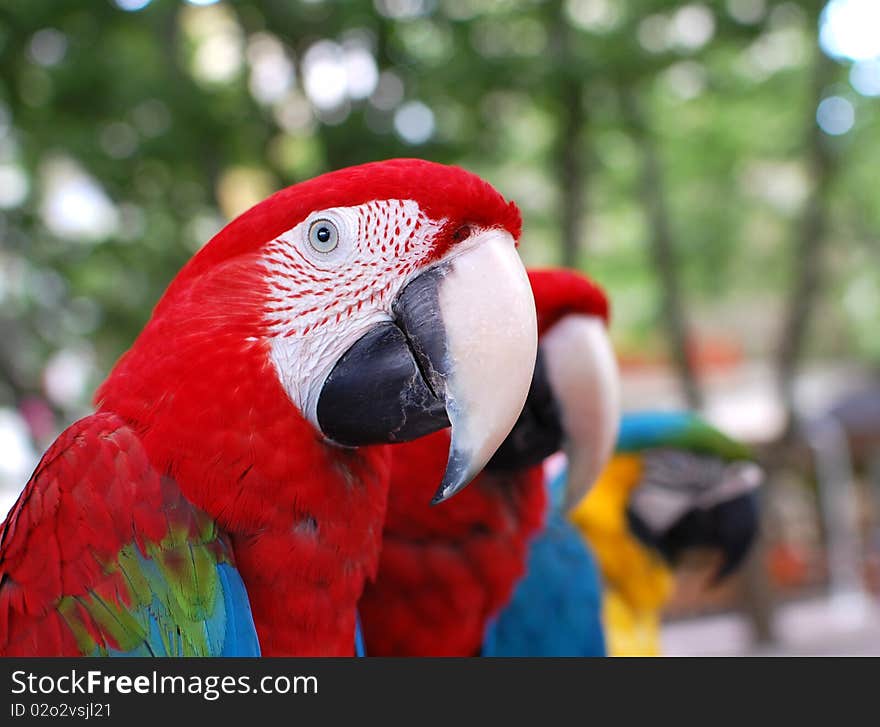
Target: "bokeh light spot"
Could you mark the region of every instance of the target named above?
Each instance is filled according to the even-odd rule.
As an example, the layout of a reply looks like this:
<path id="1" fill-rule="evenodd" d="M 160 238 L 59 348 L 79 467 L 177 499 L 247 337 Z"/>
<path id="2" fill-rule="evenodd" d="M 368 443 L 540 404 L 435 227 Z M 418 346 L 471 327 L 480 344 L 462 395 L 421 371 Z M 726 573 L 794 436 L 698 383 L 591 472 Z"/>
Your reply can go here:
<path id="1" fill-rule="evenodd" d="M 120 122 L 113 122 L 103 127 L 99 135 L 99 143 L 106 154 L 112 158 L 121 159 L 129 157 L 136 151 L 138 144 L 138 136 L 135 130 L 128 124 Z"/>
<path id="2" fill-rule="evenodd" d="M 428 14 L 434 7 L 435 3 L 431 0 L 374 0 L 374 5 L 378 13 L 386 17 L 401 20 L 416 18 Z"/>
<path id="3" fill-rule="evenodd" d="M 825 52 L 834 57 L 855 60 L 867 60 L 880 57 L 880 2 L 876 0 L 830 0 L 823 12 L 820 21 L 820 43 Z"/>
<path id="4" fill-rule="evenodd" d="M 128 12 L 135 12 L 144 8 L 150 4 L 151 0 L 114 0 L 116 5 L 121 9 Z"/>
<path id="5" fill-rule="evenodd" d="M 641 46 L 650 53 L 659 53 L 663 51 L 668 47 L 669 41 L 669 20 L 663 15 L 656 14 L 647 16 L 641 20 L 638 26 L 637 33 L 638 40 Z"/>
<path id="6" fill-rule="evenodd" d="M 572 24 L 584 30 L 599 33 L 604 33 L 613 30 L 620 22 L 622 15 L 621 3 L 616 0 L 565 0 L 565 11 Z"/>
<path id="7" fill-rule="evenodd" d="M 758 23 L 765 17 L 767 10 L 766 0 L 727 0 L 726 6 L 728 14 L 737 22 L 745 25 Z"/>
<path id="8" fill-rule="evenodd" d="M 386 111 L 396 108 L 402 102 L 404 95 L 404 84 L 398 75 L 390 71 L 383 71 L 379 77 L 377 86 L 374 92 L 370 98 L 370 103 L 377 108 Z"/>
<path id="9" fill-rule="evenodd" d="M 406 142 L 413 145 L 423 144 L 430 139 L 434 132 L 435 126 L 434 114 L 428 106 L 419 101 L 411 101 L 402 105 L 394 115 L 394 127 L 399 136 Z"/>
<path id="10" fill-rule="evenodd" d="M 347 91 L 350 98 L 355 99 L 363 99 L 369 97 L 377 87 L 379 76 L 377 64 L 371 52 L 365 48 L 355 44 L 344 48 L 344 62 L 347 79 Z"/>
<path id="11" fill-rule="evenodd" d="M 307 95 L 315 107 L 322 110 L 331 110 L 342 105 L 345 100 L 348 87 L 348 79 L 341 47 L 332 41 L 324 40 L 315 43 L 307 50 L 302 59 L 303 83 Z"/>
<path id="12" fill-rule="evenodd" d="M 249 80 L 249 89 L 253 97 L 262 104 L 272 104 L 283 99 L 295 81 L 294 67 L 283 46 L 277 38 L 267 33 L 257 33 L 249 39 L 247 55 L 251 68 Z"/>
<path id="13" fill-rule="evenodd" d="M 850 101 L 840 96 L 831 96 L 821 101 L 817 108 L 816 119 L 819 126 L 826 134 L 837 136 L 845 134 L 851 130 L 855 121 L 855 109 Z"/>
<path id="14" fill-rule="evenodd" d="M 59 31 L 53 28 L 45 28 L 38 31 L 32 36 L 29 46 L 29 56 L 36 64 L 46 67 L 56 66 L 64 57 L 68 44 L 67 37 Z"/>
<path id="15" fill-rule="evenodd" d="M 58 158 L 45 163 L 40 170 L 44 195 L 41 207 L 41 214 L 44 223 L 50 232 L 61 238 L 85 241 L 96 241 L 104 239 L 115 233 L 118 227 L 118 212 L 100 184 L 74 161 L 67 158 Z"/>
<path id="16" fill-rule="evenodd" d="M 880 96 L 880 59 L 856 62 L 852 67 L 849 76 L 852 87 L 860 94 L 867 97 Z"/>
<path id="17" fill-rule="evenodd" d="M 7 209 L 16 207 L 22 204 L 27 197 L 30 186 L 26 172 L 18 164 L 0 164 L 0 208 Z"/>
<path id="18" fill-rule="evenodd" d="M 682 6 L 673 16 L 672 27 L 672 34 L 677 45 L 685 49 L 692 50 L 699 49 L 711 40 L 715 31 L 715 20 L 712 11 L 704 5 L 700 4 Z"/>
<path id="19" fill-rule="evenodd" d="M 86 396 L 86 389 L 95 364 L 94 353 L 89 347 L 63 349 L 52 355 L 48 361 L 43 373 L 43 379 L 46 396 L 59 407 L 66 408 L 72 408 L 82 404 Z"/>

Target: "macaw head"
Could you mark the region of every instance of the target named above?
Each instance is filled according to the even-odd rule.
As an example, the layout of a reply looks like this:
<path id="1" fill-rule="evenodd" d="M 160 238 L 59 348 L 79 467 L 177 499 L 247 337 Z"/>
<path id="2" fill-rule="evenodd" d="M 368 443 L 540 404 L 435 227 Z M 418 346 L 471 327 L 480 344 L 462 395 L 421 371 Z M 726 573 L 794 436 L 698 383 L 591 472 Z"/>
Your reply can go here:
<path id="1" fill-rule="evenodd" d="M 707 548 L 720 551 L 722 559 L 714 578 L 715 582 L 730 574 L 743 562 L 759 529 L 758 490 L 764 479 L 764 473 L 745 446 L 731 439 L 691 412 L 641 412 L 623 415 L 618 451 L 640 453 L 639 479 L 629 499 L 627 514 L 631 530 L 644 543 L 660 552 L 673 565 L 685 551 L 696 548 Z"/>
<path id="2" fill-rule="evenodd" d="M 529 270 L 529 277 L 536 304 L 539 338 L 538 354 L 533 378 L 526 404 L 514 428 L 486 467 L 490 470 L 503 471 L 539 464 L 560 449 L 566 453 L 568 461 L 565 507 L 570 508 L 580 500 L 598 476 L 612 451 L 617 434 L 619 414 L 619 376 L 615 357 L 608 333 L 609 305 L 604 292 L 594 283 L 580 273 L 563 269 Z"/>
<path id="3" fill-rule="evenodd" d="M 320 439 L 344 447 L 403 442 L 452 425 L 448 465 L 436 497 L 449 497 L 480 471 L 513 425 L 527 395 L 536 353 L 536 324 L 533 297 L 515 247 L 522 227 L 518 210 L 484 181 L 462 169 L 413 159 L 399 159 L 338 170 L 284 189 L 242 214 L 207 243 L 172 281 L 144 332 L 99 392 L 98 399 L 118 409 L 128 407 L 133 419 L 154 417 L 165 411 L 209 411 L 213 399 L 243 387 L 249 377 L 275 377 L 287 398 Z M 138 398 L 133 391 L 148 388 L 146 370 L 165 367 L 165 372 Z M 237 404 L 259 408 L 261 400 Z M 173 369 L 161 362 L 176 359 Z M 130 404 L 134 398 L 150 402 Z"/>

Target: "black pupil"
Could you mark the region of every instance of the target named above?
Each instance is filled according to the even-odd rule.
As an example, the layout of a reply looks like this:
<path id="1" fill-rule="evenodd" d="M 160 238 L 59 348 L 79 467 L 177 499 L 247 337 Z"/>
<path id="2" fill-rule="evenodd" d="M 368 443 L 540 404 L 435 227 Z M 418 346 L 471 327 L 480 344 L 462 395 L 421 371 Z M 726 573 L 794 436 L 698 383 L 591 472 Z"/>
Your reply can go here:
<path id="1" fill-rule="evenodd" d="M 319 242 L 324 243 L 328 242 L 331 236 L 331 233 L 328 227 L 324 226 L 317 229 L 316 236 Z"/>

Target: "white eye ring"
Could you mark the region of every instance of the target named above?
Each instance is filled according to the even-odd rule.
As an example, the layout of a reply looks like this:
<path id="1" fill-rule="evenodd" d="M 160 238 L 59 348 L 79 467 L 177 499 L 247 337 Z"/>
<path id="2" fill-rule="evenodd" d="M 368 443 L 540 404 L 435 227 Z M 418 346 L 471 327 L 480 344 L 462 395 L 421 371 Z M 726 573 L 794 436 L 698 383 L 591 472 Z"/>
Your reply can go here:
<path id="1" fill-rule="evenodd" d="M 308 241 L 312 248 L 321 253 L 328 253 L 335 249 L 339 242 L 339 232 L 335 223 L 325 218 L 321 218 L 311 222 L 308 233 Z"/>

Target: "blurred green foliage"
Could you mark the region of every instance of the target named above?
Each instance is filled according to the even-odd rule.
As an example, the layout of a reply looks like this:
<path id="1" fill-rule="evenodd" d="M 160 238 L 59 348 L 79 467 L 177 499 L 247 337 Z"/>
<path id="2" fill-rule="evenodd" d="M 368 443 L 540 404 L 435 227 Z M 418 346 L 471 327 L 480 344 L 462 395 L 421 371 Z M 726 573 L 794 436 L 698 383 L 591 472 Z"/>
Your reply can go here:
<path id="1" fill-rule="evenodd" d="M 782 317 L 782 295 L 789 285 L 798 224 L 814 183 L 807 146 L 816 118 L 811 82 L 816 61 L 820 0 L 705 0 L 699 3 L 662 0 L 402 0 L 189 2 L 128 0 L 5 0 L 0 12 L 0 401 L 40 391 L 45 362 L 61 350 L 91 351 L 88 393 L 133 339 L 176 270 L 226 219 L 277 188 L 340 166 L 395 156 L 416 156 L 463 165 L 484 176 L 520 204 L 525 216 L 524 256 L 530 264 L 552 264 L 561 260 L 562 160 L 573 158 L 584 176 L 578 264 L 609 288 L 614 305 L 615 335 L 623 351 L 650 354 L 660 345 L 658 278 L 648 253 L 648 225 L 638 183 L 647 139 L 661 160 L 665 200 L 689 315 L 698 331 L 719 331 L 759 356 L 772 352 Z M 846 134 L 821 139 L 838 163 L 826 196 L 830 217 L 826 291 L 811 341 L 812 354 L 880 360 L 876 322 L 880 313 L 880 207 L 875 202 L 880 157 L 878 99 L 858 95 L 847 82 L 848 64 L 839 62 L 825 94 L 846 98 L 855 110 L 855 124 Z M 642 126 L 635 129 L 620 103 L 634 97 L 643 111 Z M 575 89 L 580 134 L 565 131 Z"/>

